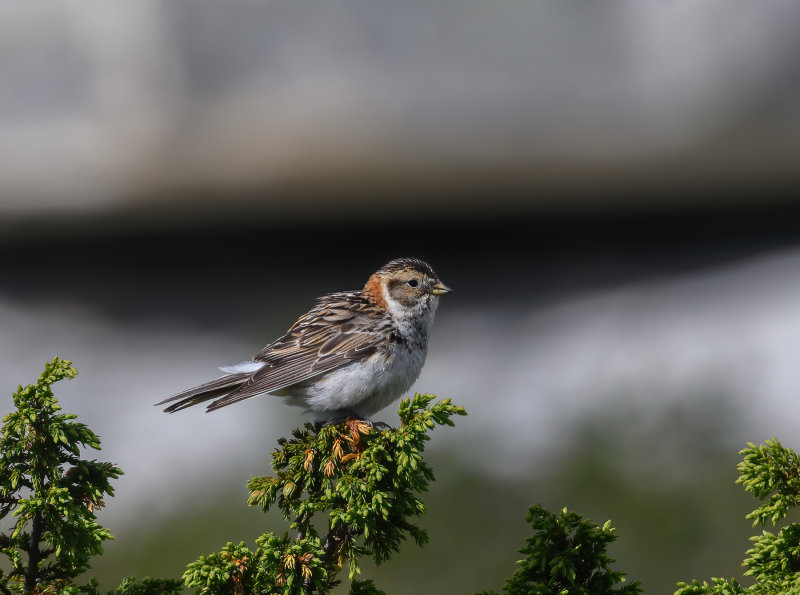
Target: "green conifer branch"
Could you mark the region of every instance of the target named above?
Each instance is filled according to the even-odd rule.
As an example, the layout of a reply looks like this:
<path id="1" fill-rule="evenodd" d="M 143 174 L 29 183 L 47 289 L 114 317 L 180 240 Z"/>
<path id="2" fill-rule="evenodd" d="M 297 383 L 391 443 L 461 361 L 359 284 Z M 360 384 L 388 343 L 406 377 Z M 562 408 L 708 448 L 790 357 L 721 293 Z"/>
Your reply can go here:
<path id="1" fill-rule="evenodd" d="M 694 580 L 690 583 L 680 582 L 675 595 L 724 595 L 745 593 L 752 594 L 777 593 L 795 595 L 800 595 L 800 525 L 793 523 L 780 529 L 777 534 L 764 530 L 762 534 L 750 538 L 755 546 L 745 552 L 747 556 L 742 565 L 747 569 L 744 574 L 754 579 L 754 584 L 744 588 L 734 579 L 712 578 L 710 583 Z M 753 526 L 770 522 L 776 526 L 800 501 L 800 454 L 781 445 L 777 439 L 773 438 L 758 446 L 751 443 L 739 453 L 744 459 L 737 465 L 740 475 L 736 482 L 764 502 L 745 517 L 753 520 Z"/>
<path id="2" fill-rule="evenodd" d="M 638 582 L 617 586 L 625 581 L 625 572 L 611 570 L 611 564 L 616 561 L 607 555 L 606 547 L 617 538 L 609 520 L 601 527 L 564 508 L 557 514 L 550 512 L 539 505 L 529 508 L 527 519 L 535 533 L 526 540 L 526 546 L 519 550 L 526 557 L 516 563 L 519 567 L 503 587 L 503 595 L 525 595 L 531 593 L 543 595 L 599 595 L 615 593 L 633 595 L 642 591 Z M 498 595 L 493 592 L 486 592 L 480 595 Z"/>
<path id="3" fill-rule="evenodd" d="M 250 479 L 248 503 L 265 511 L 277 507 L 296 536 L 267 532 L 256 540 L 255 548 L 229 543 L 221 551 L 189 563 L 183 579 L 126 579 L 108 595 L 173 595 L 181 592 L 182 583 L 208 595 L 263 593 L 299 594 L 330 593 L 346 566 L 352 595 L 386 595 L 369 580 L 358 580 L 359 562 L 366 555 L 379 564 L 389 559 L 408 538 L 423 546 L 428 536 L 414 521 L 426 511 L 420 496 L 435 477 L 421 455 L 435 425 L 453 425 L 453 416 L 466 413 L 447 399 L 434 403 L 434 395 L 418 395 L 399 404 L 400 427 L 382 432 L 359 419 L 328 427 L 308 424 L 280 442 L 272 456 L 273 474 Z M 102 544 L 113 536 L 96 522 L 95 513 L 113 493 L 112 482 L 123 473 L 114 464 L 81 458 L 82 448 L 100 449 L 100 438 L 71 414 L 62 413 L 51 385 L 78 374 L 69 361 L 54 358 L 34 385 L 20 386 L 13 396 L 16 410 L 4 417 L 0 442 L 0 519 L 15 518 L 12 528 L 0 532 L 0 552 L 8 559 L 8 568 L 0 571 L 0 595 L 25 594 L 103 595 L 95 578 L 80 587 L 74 580 L 89 568 L 89 558 L 102 552 Z M 525 557 L 503 588 L 503 595 L 640 593 L 639 583 L 624 584 L 624 573 L 613 570 L 605 548 L 617 537 L 609 522 L 600 527 L 565 509 L 556 514 L 534 505 L 527 516 L 534 533 L 521 551 Z M 800 524 L 790 523 L 774 532 L 764 531 L 754 538 L 743 565 L 754 584 L 745 587 L 735 579 L 713 578 L 706 582 L 679 583 L 676 595 L 781 593 L 800 595 Z M 749 444 L 741 453 L 738 482 L 762 502 L 747 517 L 754 525 L 777 524 L 800 504 L 800 455 L 772 439 L 759 446 Z"/>
<path id="4" fill-rule="evenodd" d="M 10 532 L 0 532 L 0 550 L 10 563 L 10 572 L 0 572 L 0 594 L 22 593 L 31 594 L 57 593 L 101 595 L 93 578 L 83 587 L 74 584 L 74 579 L 87 570 L 92 556 L 102 553 L 102 543 L 112 538 L 110 532 L 96 522 L 95 511 L 104 505 L 104 497 L 113 496 L 111 481 L 123 474 L 119 468 L 110 463 L 81 458 L 81 447 L 100 450 L 100 439 L 84 424 L 74 421 L 77 416 L 63 413 L 51 387 L 55 382 L 76 377 L 77 371 L 69 361 L 56 358 L 45 365 L 45 369 L 35 384 L 18 388 L 13 397 L 16 409 L 4 417 L 0 445 L 0 520 L 10 516 L 17 518 Z M 175 580 L 147 579 L 140 581 L 127 578 L 113 594 L 164 595 L 179 592 L 181 583 Z"/>
<path id="5" fill-rule="evenodd" d="M 273 592 L 286 594 L 327 593 L 338 583 L 338 574 L 347 565 L 352 594 L 381 594 L 371 581 L 356 581 L 360 557 L 369 556 L 377 563 L 385 562 L 409 536 L 420 546 L 427 541 L 427 533 L 411 521 L 425 513 L 425 508 L 419 496 L 434 478 L 433 471 L 422 458 L 429 431 L 437 425 L 453 425 L 452 416 L 465 414 L 465 410 L 446 399 L 433 403 L 434 395 L 417 395 L 400 403 L 401 426 L 382 431 L 361 420 L 350 420 L 335 426 L 305 425 L 304 429 L 295 429 L 291 439 L 280 438 L 278 448 L 272 455 L 273 475 L 252 478 L 248 483 L 250 495 L 247 503 L 265 510 L 278 508 L 291 529 L 297 532 L 296 539 L 267 533 L 258 538 L 256 550 L 229 543 L 220 553 L 202 557 L 188 566 L 184 579 L 187 585 L 207 594 Z M 320 518 L 325 531 L 319 532 Z"/>
<path id="6" fill-rule="evenodd" d="M 773 438 L 758 446 L 748 442 L 748 447 L 739 453 L 744 459 L 737 465 L 741 476 L 736 480 L 749 492 L 755 495 L 758 499 L 766 502 L 747 515 L 747 519 L 753 519 L 753 526 L 766 524 L 768 520 L 774 525 L 784 518 L 790 509 L 795 508 L 800 502 L 800 455 L 792 450 L 783 447 L 777 439 Z"/>

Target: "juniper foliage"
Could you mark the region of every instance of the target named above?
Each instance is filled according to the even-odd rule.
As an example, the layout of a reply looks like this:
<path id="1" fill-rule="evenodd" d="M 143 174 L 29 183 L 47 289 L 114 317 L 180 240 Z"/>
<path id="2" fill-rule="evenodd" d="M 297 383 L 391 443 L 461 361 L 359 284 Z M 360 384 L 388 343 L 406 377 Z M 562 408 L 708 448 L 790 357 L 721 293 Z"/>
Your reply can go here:
<path id="1" fill-rule="evenodd" d="M 84 593 L 99 595 L 98 585 L 92 578 L 86 586 L 76 586 L 73 581 L 89 568 L 89 558 L 102 552 L 102 543 L 112 538 L 110 532 L 96 522 L 95 511 L 104 505 L 104 497 L 113 495 L 111 480 L 118 478 L 123 472 L 111 463 L 81 458 L 81 447 L 100 450 L 100 438 L 85 425 L 76 421 L 76 415 L 63 413 L 52 389 L 54 382 L 75 377 L 78 372 L 69 361 L 56 358 L 47 364 L 36 384 L 20 387 L 13 396 L 15 410 L 4 417 L 0 442 L 0 521 L 16 518 L 9 529 L 0 532 L 0 550 L 10 563 L 10 570 L 0 572 L 0 594 Z M 148 579 L 142 582 L 126 579 L 117 592 L 129 594 L 166 594 L 178 592 L 179 582 Z"/>
<path id="2" fill-rule="evenodd" d="M 190 563 L 181 581 L 168 579 L 127 579 L 107 595 L 176 595 L 184 584 L 208 595 L 263 593 L 295 594 L 328 593 L 340 582 L 339 576 L 346 566 L 351 595 L 383 595 L 371 580 L 358 580 L 359 560 L 369 556 L 377 563 L 385 562 L 408 538 L 423 546 L 428 536 L 413 520 L 426 512 L 420 497 L 435 477 L 422 456 L 429 431 L 439 425 L 453 425 L 452 417 L 466 412 L 446 399 L 435 403 L 433 395 L 418 395 L 400 404 L 400 428 L 380 431 L 359 419 L 328 427 L 310 424 L 294 431 L 292 439 L 281 439 L 272 457 L 274 475 L 251 478 L 249 503 L 265 511 L 277 507 L 295 535 L 266 533 L 257 539 L 254 548 L 230 542 L 220 551 Z M 19 388 L 13 397 L 16 410 L 4 417 L 0 442 L 0 551 L 9 561 L 0 573 L 0 593 L 103 595 L 95 578 L 80 586 L 75 580 L 90 568 L 90 557 L 102 553 L 102 544 L 113 536 L 96 521 L 95 512 L 113 492 L 111 482 L 123 473 L 114 464 L 82 458 L 81 449 L 100 449 L 100 438 L 71 414 L 63 414 L 51 386 L 78 373 L 69 361 L 54 358 L 35 384 Z M 565 509 L 556 514 L 534 505 L 526 517 L 533 530 L 514 575 L 504 585 L 503 594 L 571 595 L 642 592 L 638 583 L 625 584 L 624 573 L 613 570 L 605 548 L 617 538 L 609 521 L 600 527 Z M 754 538 L 743 565 L 754 584 L 745 587 L 735 579 L 713 578 L 708 582 L 679 583 L 676 595 L 720 595 L 778 593 L 800 595 L 800 524 L 790 522 L 774 533 L 765 530 Z M 800 502 L 800 455 L 774 439 L 742 449 L 738 482 L 762 503 L 746 517 L 756 526 L 770 523 L 777 527 Z"/>
<path id="3" fill-rule="evenodd" d="M 750 539 L 755 546 L 745 552 L 747 556 L 742 565 L 746 568 L 745 575 L 753 578 L 754 584 L 744 587 L 735 579 L 712 578 L 710 582 L 694 580 L 690 583 L 680 582 L 675 595 L 720 595 L 777 593 L 793 595 L 800 595 L 800 524 L 792 523 L 781 528 L 776 534 L 765 530 Z M 771 524 L 776 527 L 800 501 L 800 454 L 781 445 L 777 439 L 773 438 L 758 446 L 748 443 L 746 448 L 739 453 L 744 459 L 737 465 L 740 475 L 737 482 L 761 501 L 761 505 L 745 517 L 754 521 L 752 526 Z"/>
<path id="4" fill-rule="evenodd" d="M 599 595 L 615 593 L 630 595 L 641 593 L 639 582 L 618 586 L 625 581 L 625 572 L 612 570 L 610 566 L 615 560 L 606 555 L 606 547 L 617 538 L 609 520 L 601 527 L 564 508 L 557 515 L 536 504 L 528 510 L 527 521 L 532 525 L 533 535 L 527 539 L 526 546 L 519 550 L 526 557 L 516 563 L 520 566 L 503 587 L 503 595 Z M 486 592 L 481 595 L 498 595 L 493 592 Z"/>
<path id="5" fill-rule="evenodd" d="M 378 564 L 387 560 L 408 537 L 421 546 L 427 542 L 427 533 L 411 521 L 425 513 L 425 507 L 419 497 L 434 479 L 433 471 L 422 458 L 429 431 L 437 425 L 453 425 L 452 417 L 467 413 L 447 399 L 433 403 L 434 395 L 419 395 L 402 401 L 399 408 L 401 426 L 381 431 L 360 420 L 351 420 L 335 426 L 306 425 L 295 430 L 291 439 L 282 438 L 272 457 L 274 475 L 251 478 L 248 484 L 250 492 L 248 503 L 265 511 L 277 507 L 297 537 L 266 533 L 257 540 L 255 549 L 228 543 L 221 552 L 202 557 L 189 565 L 184 577 L 187 586 L 198 588 L 201 594 L 278 593 L 285 595 L 328 592 L 339 583 L 338 575 L 346 565 L 351 594 L 376 595 L 382 593 L 372 582 L 357 580 L 360 557 L 370 557 Z"/>

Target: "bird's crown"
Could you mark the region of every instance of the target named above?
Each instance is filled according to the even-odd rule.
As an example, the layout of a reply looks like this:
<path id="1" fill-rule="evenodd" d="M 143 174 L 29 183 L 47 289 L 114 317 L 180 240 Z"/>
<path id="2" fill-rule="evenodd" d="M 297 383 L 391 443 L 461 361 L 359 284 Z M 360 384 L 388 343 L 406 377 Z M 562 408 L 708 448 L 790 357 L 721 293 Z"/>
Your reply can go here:
<path id="1" fill-rule="evenodd" d="M 414 270 L 427 276 L 434 279 L 438 279 L 438 277 L 429 264 L 421 259 L 408 257 L 404 257 L 391 260 L 377 271 L 380 274 L 384 274 L 388 275 L 403 270 Z"/>

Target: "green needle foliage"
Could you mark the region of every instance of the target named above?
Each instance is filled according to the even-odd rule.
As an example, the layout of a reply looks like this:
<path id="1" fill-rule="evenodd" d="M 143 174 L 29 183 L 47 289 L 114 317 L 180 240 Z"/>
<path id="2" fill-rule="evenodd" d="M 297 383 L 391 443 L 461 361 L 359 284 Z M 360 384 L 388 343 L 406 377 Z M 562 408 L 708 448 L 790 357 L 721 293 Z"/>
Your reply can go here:
<path id="1" fill-rule="evenodd" d="M 616 587 L 625 581 L 624 572 L 611 570 L 610 566 L 615 560 L 606 555 L 606 547 L 617 538 L 609 520 L 601 527 L 564 508 L 559 514 L 552 513 L 537 505 L 529 509 L 527 520 L 531 525 L 534 532 L 520 552 L 527 556 L 516 563 L 520 566 L 512 577 L 505 582 L 503 595 L 598 595 L 614 593 L 625 594 L 636 594 L 642 591 L 638 582 Z M 491 592 L 482 595 L 498 595 Z"/>
<path id="2" fill-rule="evenodd" d="M 297 537 L 267 533 L 258 538 L 255 551 L 242 544 L 227 544 L 221 552 L 202 557 L 189 565 L 184 577 L 186 584 L 204 594 L 273 593 L 289 594 L 327 593 L 340 582 L 337 577 L 346 564 L 351 585 L 351 594 L 374 595 L 381 593 L 372 582 L 354 580 L 359 571 L 359 558 L 367 556 L 379 563 L 386 561 L 409 536 L 421 547 L 427 540 L 427 534 L 410 520 L 425 513 L 425 507 L 417 495 L 427 490 L 435 475 L 421 457 L 429 431 L 437 425 L 453 425 L 451 417 L 467 413 L 448 399 L 433 403 L 434 396 L 417 394 L 414 398 L 402 401 L 399 408 L 401 427 L 381 431 L 362 421 L 353 420 L 334 426 L 306 425 L 304 429 L 295 429 L 292 439 L 281 438 L 272 458 L 274 476 L 254 477 L 248 484 L 250 495 L 248 503 L 265 511 L 277 506 Z"/>
<path id="3" fill-rule="evenodd" d="M 721 595 L 746 593 L 751 594 L 775 593 L 800 595 L 800 524 L 792 523 L 780 529 L 777 534 L 764 530 L 761 534 L 751 538 L 755 546 L 745 552 L 747 556 L 742 565 L 747 569 L 744 574 L 754 579 L 754 584 L 744 588 L 736 579 L 711 578 L 711 583 L 694 580 L 690 583 L 679 583 L 676 595 L 716 594 Z M 778 440 L 773 438 L 758 446 L 748 442 L 748 447 L 739 453 L 744 458 L 738 465 L 740 476 L 736 481 L 763 503 L 745 517 L 753 520 L 753 526 L 764 525 L 769 521 L 775 527 L 800 501 L 800 454 L 782 446 Z"/>
<path id="4" fill-rule="evenodd" d="M 36 384 L 18 388 L 13 397 L 16 410 L 4 417 L 0 445 L 0 522 L 10 516 L 16 519 L 10 529 L 0 532 L 0 549 L 10 562 L 10 572 L 0 571 L 0 594 L 86 593 L 100 595 L 95 580 L 82 587 L 75 586 L 73 580 L 88 569 L 90 556 L 102 553 L 102 542 L 113 538 L 109 531 L 97 523 L 94 511 L 103 506 L 103 497 L 114 495 L 110 481 L 119 477 L 123 471 L 110 463 L 83 459 L 80 455 L 81 446 L 100 450 L 100 438 L 83 424 L 74 421 L 77 416 L 63 413 L 52 391 L 54 382 L 75 377 L 77 372 L 69 361 L 57 358 L 48 363 Z M 149 579 L 141 583 L 128 578 L 117 593 L 176 593 L 180 582 Z"/>
<path id="5" fill-rule="evenodd" d="M 190 563 L 181 581 L 166 579 L 126 579 L 108 595 L 178 595 L 184 584 L 204 595 L 295 594 L 329 593 L 340 581 L 339 576 L 346 566 L 351 595 L 383 595 L 371 580 L 357 580 L 360 558 L 369 557 L 379 564 L 389 559 L 409 537 L 422 547 L 428 534 L 413 522 L 426 511 L 419 496 L 435 478 L 422 456 L 429 431 L 439 425 L 453 425 L 453 416 L 467 413 L 447 399 L 434 403 L 434 395 L 418 395 L 399 404 L 400 428 L 381 431 L 364 421 L 350 420 L 335 426 L 308 425 L 282 440 L 272 456 L 273 475 L 252 478 L 249 483 L 249 505 L 280 510 L 294 536 L 267 532 L 257 539 L 254 548 L 229 542 L 222 550 Z M 102 553 L 102 544 L 113 536 L 96 521 L 95 512 L 113 492 L 111 482 L 123 473 L 114 464 L 81 458 L 82 448 L 100 449 L 100 438 L 73 415 L 62 413 L 51 386 L 78 373 L 69 361 L 54 358 L 35 384 L 19 388 L 13 395 L 15 410 L 3 418 L 0 441 L 0 552 L 9 560 L 0 572 L 0 595 L 19 593 L 30 595 L 104 595 L 94 577 L 82 586 L 75 581 L 90 568 L 90 557 Z M 554 514 L 537 505 L 526 516 L 534 532 L 520 552 L 526 555 L 503 588 L 503 595 L 569 595 L 640 594 L 639 583 L 625 584 L 624 573 L 613 570 L 605 548 L 617 538 L 609 522 L 599 526 L 566 509 Z M 676 595 L 800 594 L 800 524 L 793 523 L 755 537 L 743 565 L 754 584 L 744 587 L 735 579 L 712 578 L 710 582 L 679 583 Z M 762 502 L 748 517 L 754 526 L 780 523 L 800 502 L 800 455 L 774 440 L 742 450 L 738 482 Z"/>

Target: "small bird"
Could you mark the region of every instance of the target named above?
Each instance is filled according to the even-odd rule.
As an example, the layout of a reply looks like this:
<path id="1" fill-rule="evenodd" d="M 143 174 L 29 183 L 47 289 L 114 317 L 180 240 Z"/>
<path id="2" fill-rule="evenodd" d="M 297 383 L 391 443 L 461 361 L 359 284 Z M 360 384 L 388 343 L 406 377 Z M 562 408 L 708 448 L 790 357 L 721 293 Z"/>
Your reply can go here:
<path id="1" fill-rule="evenodd" d="M 418 377 L 426 359 L 428 338 L 440 296 L 452 290 L 441 282 L 429 264 L 416 258 L 400 258 L 391 261 L 374 273 L 361 290 L 332 293 L 319 298 L 316 305 L 296 321 L 286 333 L 254 355 L 251 361 L 219 368 L 227 375 L 171 396 L 157 404 L 172 403 L 164 411 L 170 413 L 214 399 L 206 409 L 211 411 L 257 395 L 266 393 L 287 398 L 289 404 L 302 407 L 314 414 L 316 422 L 335 423 L 349 417 L 364 420 L 391 403 L 407 391 Z"/>

